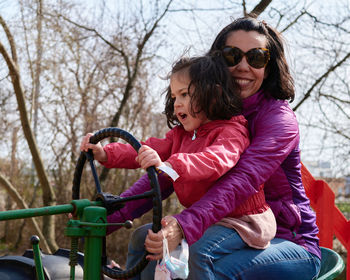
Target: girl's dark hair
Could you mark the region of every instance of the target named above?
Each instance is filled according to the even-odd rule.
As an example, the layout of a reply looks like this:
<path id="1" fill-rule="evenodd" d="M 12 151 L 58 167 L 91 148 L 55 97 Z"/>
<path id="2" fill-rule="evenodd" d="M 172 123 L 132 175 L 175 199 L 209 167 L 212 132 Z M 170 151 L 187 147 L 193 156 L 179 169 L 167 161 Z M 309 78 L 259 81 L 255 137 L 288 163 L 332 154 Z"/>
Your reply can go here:
<path id="1" fill-rule="evenodd" d="M 203 111 L 209 120 L 225 119 L 229 119 L 234 115 L 240 114 L 242 110 L 242 104 L 238 89 L 235 84 L 227 67 L 221 55 L 217 53 L 213 53 L 213 55 L 209 55 L 189 58 L 183 57 L 174 63 L 171 71 L 168 76 L 168 80 L 176 73 L 187 75 L 190 82 L 188 87 L 188 91 L 190 98 L 190 113 L 194 116 Z M 174 125 L 180 124 L 174 112 L 174 100 L 172 96 L 170 85 L 165 91 L 166 96 L 165 101 L 165 109 L 163 113 L 167 116 L 167 123 L 170 128 Z"/>
<path id="2" fill-rule="evenodd" d="M 276 99 L 288 100 L 293 101 L 295 95 L 293 78 L 291 76 L 284 52 L 283 39 L 280 33 L 268 25 L 264 21 L 260 21 L 252 17 L 242 17 L 234 21 L 221 30 L 221 31 L 217 36 L 210 49 L 209 54 L 215 52 L 220 51 L 226 44 L 227 39 L 230 34 L 235 31 L 241 30 L 249 32 L 250 31 L 255 31 L 263 35 L 267 38 L 267 44 L 266 48 L 269 49 L 270 55 L 270 59 L 266 67 L 267 75 L 262 84 L 261 89 L 268 93 Z"/>

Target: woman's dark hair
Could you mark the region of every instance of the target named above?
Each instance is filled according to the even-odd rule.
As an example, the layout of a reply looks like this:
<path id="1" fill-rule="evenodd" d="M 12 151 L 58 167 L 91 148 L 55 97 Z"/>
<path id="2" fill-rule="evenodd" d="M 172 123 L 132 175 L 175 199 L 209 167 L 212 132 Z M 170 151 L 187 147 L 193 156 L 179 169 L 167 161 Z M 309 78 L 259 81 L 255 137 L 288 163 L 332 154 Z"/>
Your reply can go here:
<path id="1" fill-rule="evenodd" d="M 242 109 L 242 104 L 238 89 L 234 82 L 222 56 L 218 52 L 212 55 L 188 58 L 183 57 L 174 63 L 171 71 L 168 76 L 169 80 L 175 73 L 180 74 L 187 75 L 190 82 L 188 88 L 188 92 L 190 96 L 190 113 L 194 116 L 203 111 L 209 120 L 225 119 L 229 119 L 233 116 L 241 113 Z M 180 124 L 174 112 L 174 100 L 172 96 L 170 85 L 165 91 L 166 96 L 165 101 L 165 109 L 163 113 L 167 116 L 167 123 L 170 128 L 174 125 Z"/>
<path id="2" fill-rule="evenodd" d="M 270 59 L 266 67 L 267 75 L 262 84 L 261 89 L 268 93 L 276 99 L 288 100 L 293 101 L 295 95 L 293 78 L 291 76 L 284 52 L 283 39 L 280 33 L 268 25 L 264 21 L 260 21 L 252 17 L 244 17 L 235 20 L 224 28 L 221 31 L 217 36 L 210 49 L 209 54 L 214 53 L 221 50 L 226 44 L 227 39 L 230 34 L 235 31 L 241 30 L 249 32 L 250 31 L 255 31 L 263 35 L 267 38 L 267 44 L 266 48 L 269 49 L 270 55 Z"/>

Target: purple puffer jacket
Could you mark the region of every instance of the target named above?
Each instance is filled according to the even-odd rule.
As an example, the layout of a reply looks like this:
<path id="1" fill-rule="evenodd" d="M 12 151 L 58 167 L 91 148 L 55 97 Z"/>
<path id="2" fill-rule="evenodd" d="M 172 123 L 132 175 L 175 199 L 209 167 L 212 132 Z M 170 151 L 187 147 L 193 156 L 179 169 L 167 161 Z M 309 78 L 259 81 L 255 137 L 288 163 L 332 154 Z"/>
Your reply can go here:
<path id="1" fill-rule="evenodd" d="M 320 257 L 320 252 L 317 235 L 318 231 L 315 214 L 311 209 L 302 184 L 300 168 L 299 132 L 297 120 L 287 101 L 276 100 L 261 91 L 244 100 L 244 108 L 243 115 L 247 118 L 251 135 L 251 144 L 242 155 L 237 165 L 225 175 L 198 201 L 191 206 L 175 216 L 182 228 L 188 243 L 191 245 L 199 239 L 208 227 L 225 217 L 250 196 L 256 193 L 260 185 L 265 183 L 265 190 L 266 200 L 275 214 L 278 227 L 276 237 L 283 238 L 294 242 L 302 246 L 310 252 Z M 151 208 L 151 201 L 145 200 L 129 203 L 121 210 L 107 217 L 109 222 L 118 222 L 139 217 Z M 144 192 L 150 187 L 146 174 L 121 196 L 128 196 Z M 171 182 L 160 176 L 160 182 L 163 200 L 173 192 Z M 109 227 L 108 232 L 115 231 L 116 227 Z"/>
<path id="2" fill-rule="evenodd" d="M 299 131 L 296 116 L 289 106 L 287 101 L 277 100 L 260 91 L 244 100 L 244 109 L 243 114 L 248 121 L 251 135 L 251 144 L 242 155 L 237 165 L 217 182 L 206 194 L 202 199 L 181 213 L 175 216 L 182 227 L 189 245 L 196 241 L 210 225 L 221 219 L 234 210 L 239 204 L 257 191 L 259 186 L 264 183 L 266 200 L 272 209 L 277 221 L 277 237 L 289 240 L 302 246 L 310 252 L 320 257 L 320 252 L 318 238 L 318 229 L 316 225 L 316 215 L 310 207 L 310 203 L 305 193 L 301 178 L 301 168 L 299 144 Z"/>

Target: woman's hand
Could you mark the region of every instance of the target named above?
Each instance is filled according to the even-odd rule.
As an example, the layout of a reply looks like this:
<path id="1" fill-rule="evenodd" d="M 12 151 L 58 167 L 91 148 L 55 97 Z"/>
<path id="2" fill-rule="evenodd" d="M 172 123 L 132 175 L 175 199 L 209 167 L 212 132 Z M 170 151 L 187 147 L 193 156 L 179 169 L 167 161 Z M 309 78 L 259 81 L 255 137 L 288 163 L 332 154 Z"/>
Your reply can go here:
<path id="1" fill-rule="evenodd" d="M 136 157 L 136 161 L 140 164 L 141 168 L 145 169 L 145 171 L 148 167 L 153 166 L 158 167 L 163 164 L 157 152 L 148 146 L 144 145 L 142 145 L 138 152 L 138 156 Z"/>
<path id="2" fill-rule="evenodd" d="M 102 162 L 106 162 L 107 160 L 107 155 L 102 146 L 100 142 L 96 143 L 98 144 L 93 144 L 89 143 L 89 139 L 94 135 L 92 133 L 88 133 L 87 135 L 83 137 L 80 147 L 80 150 L 86 152 L 90 149 L 92 150 L 94 157 L 94 159 L 99 161 Z"/>
<path id="3" fill-rule="evenodd" d="M 148 234 L 145 241 L 145 247 L 147 251 L 152 254 L 146 256 L 147 260 L 160 260 L 163 256 L 163 233 L 168 242 L 169 252 L 173 251 L 181 242 L 183 238 L 183 233 L 181 228 L 174 217 L 170 216 L 166 216 L 161 220 L 162 226 L 162 230 L 155 234 L 152 230 L 149 230 Z"/>

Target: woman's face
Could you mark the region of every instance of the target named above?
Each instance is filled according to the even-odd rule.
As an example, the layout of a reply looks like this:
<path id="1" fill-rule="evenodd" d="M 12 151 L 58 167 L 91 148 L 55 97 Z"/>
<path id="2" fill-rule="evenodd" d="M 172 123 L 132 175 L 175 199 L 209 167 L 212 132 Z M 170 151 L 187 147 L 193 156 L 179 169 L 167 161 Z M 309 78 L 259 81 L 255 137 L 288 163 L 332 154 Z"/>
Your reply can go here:
<path id="1" fill-rule="evenodd" d="M 256 93 L 260 88 L 263 82 L 264 78 L 266 78 L 267 74 L 265 71 L 265 67 L 258 69 L 254 68 L 248 64 L 245 55 L 240 62 L 236 65 L 232 67 L 229 67 L 229 71 L 240 88 L 241 92 L 241 97 L 244 99 Z M 254 48 L 266 48 L 267 40 L 265 36 L 255 31 L 249 31 L 237 30 L 229 34 L 225 43 L 226 46 L 233 46 L 241 49 L 244 53 Z"/>

